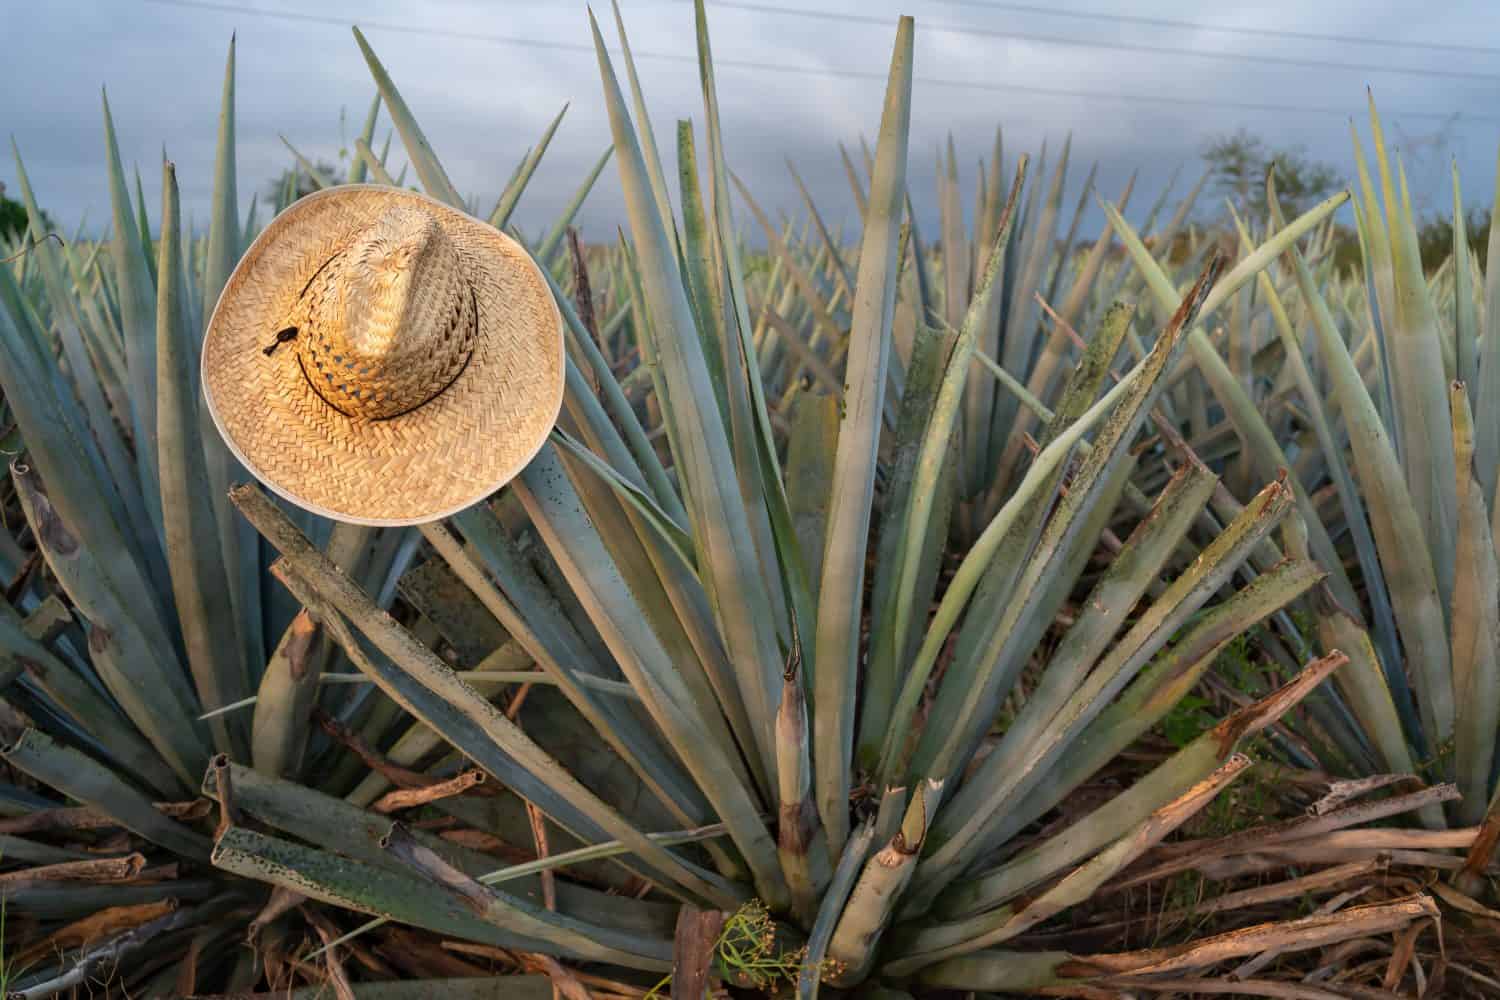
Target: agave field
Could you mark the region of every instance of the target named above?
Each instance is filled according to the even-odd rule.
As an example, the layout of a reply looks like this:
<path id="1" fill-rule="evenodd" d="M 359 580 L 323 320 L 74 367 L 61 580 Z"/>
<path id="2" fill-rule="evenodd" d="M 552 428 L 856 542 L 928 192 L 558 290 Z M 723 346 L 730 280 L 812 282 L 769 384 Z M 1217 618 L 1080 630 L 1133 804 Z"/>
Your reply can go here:
<path id="1" fill-rule="evenodd" d="M 1033 158 L 996 142 L 966 190 L 951 142 L 938 175 L 940 225 L 925 233 L 909 207 L 914 21 L 899 21 L 873 147 L 843 154 L 861 225 L 836 235 L 807 191 L 799 217 L 774 222 L 728 163 L 702 3 L 695 12 L 702 118 L 654 130 L 617 10 L 618 57 L 591 24 L 611 133 L 569 207 L 546 234 L 522 235 L 511 221 L 559 121 L 526 152 L 493 208 L 462 198 L 374 50 L 354 31 L 377 90 L 346 177 L 329 176 L 299 154 L 279 203 L 238 211 L 233 43 L 224 79 L 211 221 L 204 236 L 183 225 L 174 168 L 127 177 L 106 102 L 103 117 L 112 217 L 104 239 L 49 233 L 15 150 L 31 233 L 0 249 L 0 423 L 10 471 L 0 492 L 0 757 L 0 992 L 8 996 L 600 997 L 847 994 L 889 1000 L 937 995 L 1389 997 L 1497 995 L 1500 720 L 1500 286 L 1470 250 L 1456 173 L 1454 253 L 1424 274 L 1405 176 L 1374 111 L 1353 139 L 1354 189 L 1285 219 L 1269 185 L 1270 220 L 1203 224 L 1197 188 L 1146 208 L 1081 181 L 1067 149 Z M 239 469 L 201 405 L 197 353 L 217 295 L 262 221 L 311 185 L 408 183 L 522 239 L 549 275 L 566 324 L 569 363 L 563 417 L 536 460 L 490 501 L 419 529 L 340 525 L 281 504 Z M 580 243 L 572 218 L 605 168 L 616 172 L 628 212 L 618 245 Z M 1357 237 L 1360 267 L 1335 268 L 1334 244 Z M 1091 239 L 1079 221 L 1097 200 L 1107 224 Z"/>

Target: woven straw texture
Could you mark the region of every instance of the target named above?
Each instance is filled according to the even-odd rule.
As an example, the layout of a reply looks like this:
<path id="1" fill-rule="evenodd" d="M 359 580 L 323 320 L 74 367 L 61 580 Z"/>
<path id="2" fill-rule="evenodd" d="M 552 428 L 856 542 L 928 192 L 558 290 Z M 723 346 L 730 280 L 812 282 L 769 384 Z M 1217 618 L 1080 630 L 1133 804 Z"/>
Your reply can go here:
<path id="1" fill-rule="evenodd" d="M 482 499 L 515 476 L 540 449 L 558 416 L 565 382 L 561 315 L 537 266 L 519 245 L 499 231 L 425 196 L 378 185 L 350 185 L 315 193 L 291 205 L 256 239 L 225 286 L 205 337 L 201 371 L 207 405 L 220 431 L 245 468 L 284 498 L 322 515 L 368 525 L 418 523 L 444 517 Z M 437 223 L 439 248 L 423 255 L 407 278 L 406 324 L 384 321 L 395 342 L 366 348 L 385 358 L 382 365 L 329 377 L 346 350 L 338 283 L 360 280 L 356 250 L 395 215 L 408 222 L 416 212 Z M 349 308 L 387 312 L 391 302 L 360 293 Z M 280 329 L 305 327 L 295 341 L 266 354 Z M 321 394 L 309 383 L 322 375 Z"/>

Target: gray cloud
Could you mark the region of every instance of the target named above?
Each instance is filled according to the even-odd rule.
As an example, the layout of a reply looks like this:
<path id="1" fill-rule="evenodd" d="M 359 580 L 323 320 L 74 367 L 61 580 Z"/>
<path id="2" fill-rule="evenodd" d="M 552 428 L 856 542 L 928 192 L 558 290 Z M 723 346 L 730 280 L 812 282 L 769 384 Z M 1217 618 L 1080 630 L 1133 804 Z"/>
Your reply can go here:
<path id="1" fill-rule="evenodd" d="M 238 32 L 238 162 L 242 205 L 291 161 L 278 133 L 315 160 L 338 157 L 341 108 L 351 142 L 375 89 L 347 28 L 130 0 L 113 3 L 54 0 L 7 5 L 5 86 L 0 87 L 0 125 L 14 135 L 43 204 L 69 230 L 86 217 L 98 228 L 109 216 L 98 87 L 107 85 L 126 165 L 139 165 L 154 216 L 162 146 L 176 162 L 186 213 L 207 219 L 223 61 L 231 30 Z M 386 24 L 587 44 L 590 39 L 582 3 L 447 1 L 418 4 L 376 0 L 318 9 L 321 15 L 358 18 L 460 189 L 487 209 L 522 154 L 566 101 L 571 108 L 516 217 L 528 232 L 547 226 L 610 140 L 596 64 L 589 53 L 432 36 L 379 27 Z M 1487 114 L 1496 88 L 1488 81 L 1360 73 L 1043 44 L 923 29 L 924 22 L 1215 51 L 1484 72 L 1481 56 L 1382 49 L 1058 19 L 933 0 L 916 0 L 918 78 L 1072 91 L 1360 110 L 1368 81 L 1385 109 Z M 709 6 L 729 163 L 770 210 L 796 212 L 799 203 L 782 158 L 792 156 L 831 224 L 852 222 L 853 208 L 835 145 L 877 132 L 883 86 L 878 80 L 752 70 L 728 65 L 735 60 L 883 74 L 888 64 L 897 7 L 879 0 L 857 10 L 886 16 L 886 25 L 848 24 Z M 914 198 L 924 221 L 936 218 L 933 182 L 937 148 L 955 134 L 967 205 L 972 203 L 977 159 L 988 157 L 995 124 L 1004 124 L 1007 153 L 1073 138 L 1073 185 L 1097 159 L 1102 191 L 1114 198 L 1132 169 L 1142 171 L 1135 211 L 1143 211 L 1179 163 L 1191 174 L 1206 137 L 1242 126 L 1348 170 L 1351 158 L 1346 122 L 1336 115 L 1219 109 L 917 83 L 910 160 Z M 1377 12 L 1283 1 L 1212 13 L 1216 23 L 1368 36 L 1403 37 L 1460 41 L 1494 37 L 1500 14 L 1481 0 L 1436 5 L 1390 4 Z M 643 0 L 623 4 L 635 50 L 687 59 L 638 58 L 652 120 L 670 175 L 675 169 L 675 122 L 690 117 L 703 138 L 690 6 L 678 0 Z M 1471 202 L 1485 202 L 1493 190 L 1494 147 L 1500 121 L 1409 119 L 1393 115 L 1387 126 L 1405 151 L 1420 206 L 1443 210 L 1451 203 L 1446 160 L 1457 156 Z M 617 179 L 609 169 L 579 219 L 587 238 L 608 239 L 624 217 Z M 1198 9 L 1179 0 L 1129 4 L 1130 13 L 1194 19 Z M 849 0 L 818 0 L 813 9 L 854 9 Z M 614 28 L 601 4 L 606 38 L 614 45 Z"/>

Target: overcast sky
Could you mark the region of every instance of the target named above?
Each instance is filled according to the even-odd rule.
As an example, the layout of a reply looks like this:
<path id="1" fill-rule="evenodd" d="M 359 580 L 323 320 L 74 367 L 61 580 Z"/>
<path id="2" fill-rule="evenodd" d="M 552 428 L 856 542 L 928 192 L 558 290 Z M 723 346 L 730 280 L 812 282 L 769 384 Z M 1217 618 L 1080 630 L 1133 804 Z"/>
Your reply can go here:
<path id="1" fill-rule="evenodd" d="M 995 125 L 1003 125 L 1008 154 L 1073 137 L 1073 192 L 1091 161 L 1100 160 L 1100 187 L 1112 199 L 1135 167 L 1143 177 L 1132 214 L 1138 218 L 1178 164 L 1194 175 L 1206 139 L 1242 127 L 1349 170 L 1348 114 L 1361 114 L 1366 84 L 1373 87 L 1393 140 L 1404 148 L 1418 204 L 1431 211 L 1452 204 L 1447 162 L 1457 157 L 1469 203 L 1489 203 L 1500 127 L 1500 6 L 1485 0 L 1369 2 L 1284 0 L 1210 7 L 1184 0 L 1067 0 L 1063 10 L 1101 15 L 1085 18 L 983 0 L 766 0 L 708 5 L 729 163 L 768 206 L 792 211 L 798 202 L 782 158 L 793 157 L 831 223 L 852 220 L 853 208 L 835 145 L 876 133 L 886 70 L 898 13 L 918 19 L 910 183 L 924 221 L 933 217 L 935 151 L 950 130 L 956 138 L 968 211 L 978 157 L 988 156 Z M 347 25 L 359 22 L 417 116 L 458 188 L 488 210 L 521 155 L 566 101 L 572 105 L 516 216 L 532 232 L 553 218 L 610 140 L 594 61 L 583 2 L 335 0 L 317 5 L 286 0 L 3 0 L 0 5 L 0 130 L 14 135 L 43 205 L 67 228 L 109 216 L 99 88 L 107 85 L 125 163 L 141 165 L 153 218 L 159 209 L 159 154 L 163 145 L 176 164 L 186 213 L 206 221 L 223 64 L 231 32 L 238 32 L 238 165 L 242 205 L 291 161 L 279 133 L 316 160 L 338 157 L 341 125 L 351 145 L 375 89 Z M 679 0 L 621 0 L 659 141 L 670 152 L 677 118 L 701 119 L 690 4 Z M 579 219 L 586 238 L 609 239 L 624 216 L 614 167 L 610 167 Z M 1253 33 L 1267 31 L 1387 39 L 1387 46 Z M 1122 15 L 1251 30 L 1236 33 L 1104 17 Z M 336 24 L 276 15 L 310 10 Z M 0 181 L 14 182 L 14 165 L 0 157 Z M 1294 106 L 1318 110 L 1294 112 L 1245 105 Z M 604 0 L 605 37 L 617 44 Z M 857 13 L 857 20 L 805 15 Z"/>

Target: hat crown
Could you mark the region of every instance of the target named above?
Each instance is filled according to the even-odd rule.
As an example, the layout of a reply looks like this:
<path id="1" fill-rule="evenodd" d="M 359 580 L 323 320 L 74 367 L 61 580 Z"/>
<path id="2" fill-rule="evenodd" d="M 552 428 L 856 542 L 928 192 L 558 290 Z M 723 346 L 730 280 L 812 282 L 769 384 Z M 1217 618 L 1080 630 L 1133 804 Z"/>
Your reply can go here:
<path id="1" fill-rule="evenodd" d="M 419 208 L 400 205 L 389 208 L 319 270 L 300 300 L 306 315 L 299 318 L 298 354 L 309 382 L 323 399 L 346 416 L 367 419 L 389 419 L 419 407 L 446 389 L 466 367 L 477 340 L 476 298 L 457 250 L 436 218 Z"/>

